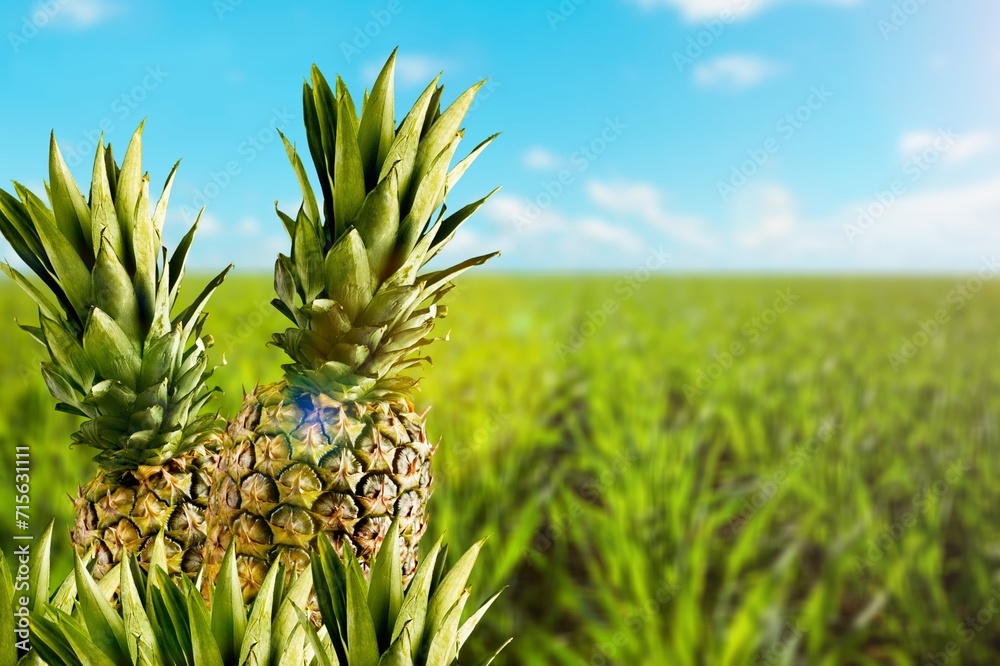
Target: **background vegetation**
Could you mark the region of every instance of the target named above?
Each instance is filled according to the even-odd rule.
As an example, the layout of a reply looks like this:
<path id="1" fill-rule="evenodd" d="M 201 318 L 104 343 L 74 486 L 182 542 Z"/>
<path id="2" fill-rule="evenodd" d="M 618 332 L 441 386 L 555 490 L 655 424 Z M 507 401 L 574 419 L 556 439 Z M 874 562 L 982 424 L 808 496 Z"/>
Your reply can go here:
<path id="1" fill-rule="evenodd" d="M 935 279 L 677 277 L 647 279 L 632 277 L 490 277 L 469 279 L 450 299 L 452 342 L 435 344 L 418 405 L 433 405 L 428 428 L 441 441 L 430 525 L 459 551 L 491 533 L 473 591 L 482 600 L 500 585 L 510 585 L 478 638 L 485 647 L 512 633 L 516 636 L 504 664 L 940 664 L 995 664 L 1000 656 L 1000 506 L 996 500 L 999 366 L 994 363 L 1000 288 L 956 277 Z M 55 412 L 36 369 L 42 353 L 10 320 L 34 321 L 29 302 L 8 285 L 0 290 L 0 377 L 7 397 L 0 405 L 0 506 L 13 506 L 13 446 L 32 446 L 32 522 L 38 533 L 53 516 L 67 528 L 73 512 L 67 496 L 92 470 L 87 452 L 67 449 L 75 419 Z M 269 308 L 269 279 L 236 276 L 214 298 L 208 326 L 229 363 L 217 372 L 223 413 L 234 413 L 243 387 L 280 377 L 280 353 L 263 345 L 282 320 Z M 0 516 L 0 542 L 10 547 L 14 516 Z M 59 571 L 68 571 L 68 536 L 59 540 Z"/>

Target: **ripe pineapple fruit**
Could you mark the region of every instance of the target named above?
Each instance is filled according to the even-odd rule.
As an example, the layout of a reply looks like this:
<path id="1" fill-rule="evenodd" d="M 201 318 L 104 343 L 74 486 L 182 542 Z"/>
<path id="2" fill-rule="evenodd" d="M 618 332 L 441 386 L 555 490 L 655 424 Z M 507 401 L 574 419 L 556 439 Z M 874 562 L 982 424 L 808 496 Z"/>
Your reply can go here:
<path id="1" fill-rule="evenodd" d="M 292 358 L 282 380 L 247 394 L 240 414 L 229 425 L 207 511 L 206 580 L 214 579 L 230 541 L 235 540 L 241 581 L 247 599 L 254 597 L 273 560 L 283 562 L 290 573 L 305 569 L 318 535 L 327 534 L 339 546 L 348 544 L 366 571 L 395 516 L 399 518 L 399 545 L 404 578 L 416 570 L 418 544 L 427 524 L 426 504 L 431 492 L 430 460 L 435 447 L 427 439 L 423 413 L 417 413 L 410 396 L 418 380 L 403 374 L 429 359 L 415 355 L 427 343 L 435 319 L 447 313 L 438 302 L 452 287 L 450 279 L 496 255 L 479 256 L 442 270 L 418 274 L 490 195 L 445 217 L 445 196 L 490 141 L 490 137 L 448 171 L 462 135 L 459 127 L 481 83 L 467 90 L 443 113 L 439 107 L 443 90 L 434 79 L 397 128 L 394 118 L 394 52 L 364 98 L 360 120 L 349 92 L 338 77 L 335 95 L 316 66 L 304 87 L 303 106 L 309 148 L 319 180 L 323 201 L 318 202 L 296 149 L 285 139 L 286 149 L 304 198 L 295 218 L 277 211 L 292 241 L 291 256 L 279 255 L 275 269 L 275 307 L 295 324 L 272 340 Z"/>
<path id="2" fill-rule="evenodd" d="M 202 333 L 204 306 L 229 269 L 210 282 L 190 306 L 172 318 L 197 220 L 169 260 L 160 240 L 176 164 L 154 209 L 150 210 L 149 177 L 141 171 L 142 125 L 133 136 L 119 168 L 110 145 L 98 145 L 89 200 L 79 190 L 52 136 L 50 144 L 50 181 L 46 186 L 51 208 L 25 187 L 14 182 L 16 196 L 0 189 L 0 230 L 22 260 L 51 292 L 51 297 L 7 263 L 0 268 L 39 305 L 39 327 L 20 326 L 47 349 L 50 360 L 40 367 L 51 394 L 59 401 L 56 409 L 86 418 L 72 438 L 73 444 L 94 447 L 100 472 L 81 488 L 75 501 L 76 521 L 70 536 L 79 555 L 95 549 L 95 576 L 100 578 L 129 552 L 146 562 L 156 534 L 165 532 L 170 572 L 194 575 L 201 566 L 204 538 L 204 511 L 211 482 L 212 453 L 220 441 L 216 416 L 198 414 L 214 392 L 204 385 L 211 373 L 205 351 L 213 341 Z"/>

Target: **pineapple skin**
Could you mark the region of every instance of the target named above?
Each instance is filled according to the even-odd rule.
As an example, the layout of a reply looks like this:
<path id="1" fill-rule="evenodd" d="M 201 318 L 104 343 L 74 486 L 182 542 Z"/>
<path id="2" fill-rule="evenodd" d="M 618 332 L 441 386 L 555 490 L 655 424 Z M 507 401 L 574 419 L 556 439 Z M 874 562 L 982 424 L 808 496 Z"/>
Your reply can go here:
<path id="1" fill-rule="evenodd" d="M 236 539 L 237 566 L 246 601 L 254 599 L 272 562 L 281 560 L 290 576 L 303 571 L 310 561 L 310 554 L 320 534 L 330 538 L 339 549 L 348 544 L 366 572 L 383 542 L 393 519 L 399 517 L 399 543 L 404 581 L 408 582 L 417 567 L 418 544 L 427 527 L 427 505 L 432 486 L 431 459 L 435 449 L 427 440 L 424 415 L 416 413 L 410 400 L 401 398 L 369 403 L 344 402 L 292 388 L 283 380 L 248 393 L 238 416 L 229 424 L 210 495 L 206 518 L 208 537 L 205 547 L 205 582 L 214 581 L 231 540 Z"/>
<path id="2" fill-rule="evenodd" d="M 76 517 L 70 532 L 75 551 L 81 558 L 91 551 L 94 555 L 93 577 L 98 580 L 120 562 L 126 552 L 135 555 L 141 565 L 148 570 L 153 545 L 159 532 L 164 532 L 169 575 L 186 575 L 194 580 L 202 566 L 204 545 L 206 540 L 205 515 L 218 455 L 213 449 L 201 447 L 171 460 L 161 466 L 141 466 L 137 469 L 114 474 L 102 470 L 90 481 L 79 488 L 77 496 L 73 499 Z"/>

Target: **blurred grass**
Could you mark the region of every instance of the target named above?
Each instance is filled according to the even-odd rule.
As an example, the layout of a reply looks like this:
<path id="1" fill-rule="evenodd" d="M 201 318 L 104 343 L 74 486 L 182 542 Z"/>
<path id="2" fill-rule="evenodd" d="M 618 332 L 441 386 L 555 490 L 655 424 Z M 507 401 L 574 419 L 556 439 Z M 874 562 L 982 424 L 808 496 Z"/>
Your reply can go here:
<path id="1" fill-rule="evenodd" d="M 483 625 L 470 655 L 512 633 L 516 636 L 504 664 L 922 664 L 954 645 L 953 663 L 1000 663 L 1000 618 L 990 607 L 991 593 L 1000 597 L 1000 509 L 994 484 L 1000 473 L 997 424 L 1000 371 L 993 361 L 1000 286 L 988 284 L 959 308 L 947 298 L 961 279 L 683 277 L 656 279 L 626 289 L 613 277 L 489 277 L 466 280 L 450 300 L 451 342 L 434 344 L 417 406 L 433 405 L 428 429 L 443 440 L 436 461 L 430 540 L 444 531 L 456 551 L 491 533 L 473 590 L 481 600 L 502 584 L 511 585 Z M 13 446 L 28 443 L 33 447 L 33 525 L 39 533 L 52 515 L 66 528 L 73 514 L 66 495 L 91 473 L 88 453 L 66 448 L 75 421 L 54 411 L 36 370 L 41 351 L 11 323 L 0 327 L 0 373 L 7 397 L 0 405 L 0 506 L 11 507 Z M 226 392 L 218 405 L 233 414 L 244 388 L 280 377 L 281 353 L 263 344 L 284 321 L 269 308 L 270 282 L 267 278 L 239 277 L 229 280 L 213 301 L 208 327 L 229 362 L 215 377 Z M 951 319 L 895 372 L 888 356 L 941 308 Z M 0 318 L 34 320 L 30 305 L 9 286 L 0 290 Z M 790 288 L 797 298 L 786 313 L 769 316 L 778 291 Z M 9 547 L 13 513 L 0 517 L 0 541 Z M 62 538 L 59 567 L 68 571 L 68 538 Z M 714 367 L 737 342 L 746 352 Z M 615 311 L 598 323 L 608 300 Z"/>

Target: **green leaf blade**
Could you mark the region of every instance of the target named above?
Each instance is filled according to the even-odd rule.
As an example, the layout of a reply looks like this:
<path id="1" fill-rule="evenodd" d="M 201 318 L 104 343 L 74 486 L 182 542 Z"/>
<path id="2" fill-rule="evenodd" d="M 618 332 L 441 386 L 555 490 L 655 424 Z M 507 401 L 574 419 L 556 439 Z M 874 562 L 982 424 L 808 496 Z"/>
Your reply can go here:
<path id="1" fill-rule="evenodd" d="M 357 120 L 350 97 L 345 90 L 338 100 L 336 124 L 334 175 L 334 216 L 338 234 L 352 224 L 364 201 L 366 192 L 363 166 L 357 134 Z"/>
<path id="2" fill-rule="evenodd" d="M 347 548 L 347 612 L 348 666 L 370 666 L 378 664 L 380 654 L 374 619 L 372 617 L 367 600 L 367 585 L 364 579 L 364 575 L 351 551 Z"/>
<path id="3" fill-rule="evenodd" d="M 55 221 L 62 233 L 78 250 L 86 263 L 92 263 L 95 258 L 92 243 L 91 212 L 83 195 L 80 191 L 59 149 L 53 132 L 50 137 L 49 177 L 52 208 Z"/>
<path id="4" fill-rule="evenodd" d="M 394 87 L 393 82 L 397 52 L 397 48 L 392 53 L 377 77 L 362 114 L 358 132 L 358 141 L 363 162 L 366 184 L 369 189 L 373 187 L 377 181 L 383 162 L 388 154 L 395 135 L 394 106 Z"/>
<path id="5" fill-rule="evenodd" d="M 217 580 L 217 586 L 212 597 L 211 629 L 225 663 L 234 663 L 239 655 L 246 631 L 247 618 L 245 613 L 242 591 L 237 568 L 235 544 L 231 543 L 225 553 Z"/>
<path id="6" fill-rule="evenodd" d="M 384 651 L 389 648 L 392 630 L 403 601 L 403 591 L 402 568 L 399 550 L 399 529 L 398 520 L 394 520 L 376 556 L 371 570 L 368 600 L 369 609 L 374 622 L 376 635 L 378 637 L 380 650 Z"/>
<path id="7" fill-rule="evenodd" d="M 74 564 L 74 572 L 78 593 L 77 603 L 91 638 L 96 646 L 105 654 L 111 656 L 113 660 L 120 663 L 128 658 L 128 648 L 123 620 L 100 591 L 89 572 L 85 568 L 82 561 L 77 557 Z"/>

